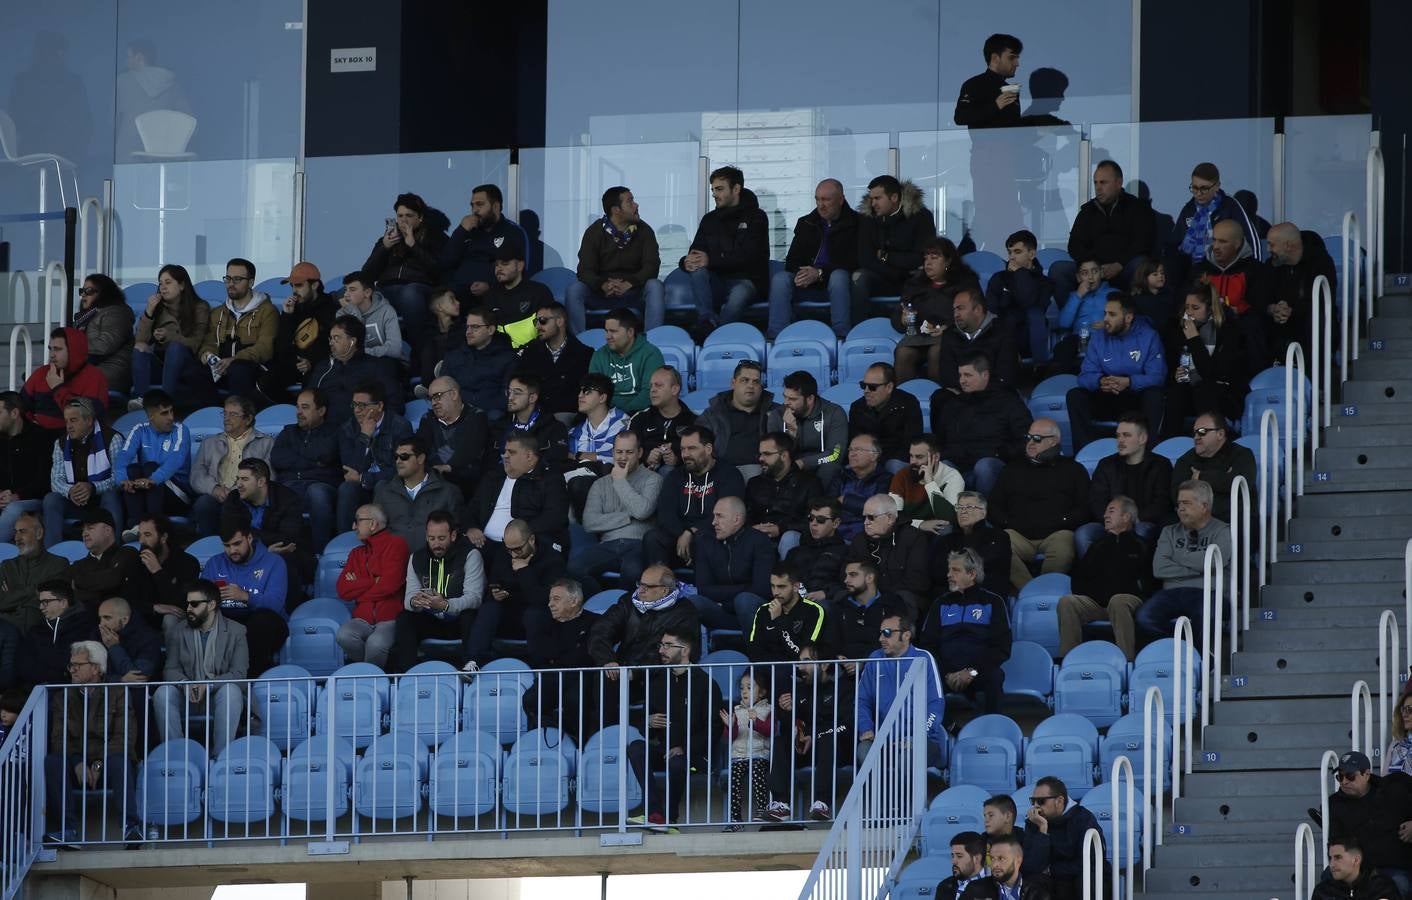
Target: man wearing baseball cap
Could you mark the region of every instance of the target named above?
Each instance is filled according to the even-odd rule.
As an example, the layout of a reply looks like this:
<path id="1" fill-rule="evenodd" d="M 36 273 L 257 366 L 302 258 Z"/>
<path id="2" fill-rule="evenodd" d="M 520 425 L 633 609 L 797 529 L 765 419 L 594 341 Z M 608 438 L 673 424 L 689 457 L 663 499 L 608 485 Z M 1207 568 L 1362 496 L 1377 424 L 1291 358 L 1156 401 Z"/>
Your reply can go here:
<path id="1" fill-rule="evenodd" d="M 1412 839 L 1412 777 L 1402 773 L 1380 776 L 1373 774 L 1370 760 L 1364 753 L 1352 750 L 1342 754 L 1335 772 L 1338 788 L 1329 798 L 1329 833 L 1331 841 L 1344 837 L 1352 838 L 1362 849 L 1363 866 L 1374 868 L 1394 881 L 1405 896 L 1412 890 L 1412 844 L 1405 842 Z"/>
<path id="2" fill-rule="evenodd" d="M 306 375 L 329 356 L 328 333 L 339 310 L 338 301 L 324 289 L 320 271 L 312 262 L 300 261 L 280 283 L 290 285 L 290 293 L 280 307 L 274 357 L 270 362 L 269 371 L 259 384 L 261 391 L 272 403 L 291 403 L 288 387 L 302 382 Z"/>
<path id="3" fill-rule="evenodd" d="M 496 314 L 500 331 L 508 336 L 514 348 L 518 349 L 537 337 L 535 318 L 536 312 L 544 303 L 553 301 L 552 292 L 544 285 L 524 277 L 525 255 L 523 248 L 516 241 L 506 241 L 496 250 L 494 266 L 495 283 L 486 299 Z"/>

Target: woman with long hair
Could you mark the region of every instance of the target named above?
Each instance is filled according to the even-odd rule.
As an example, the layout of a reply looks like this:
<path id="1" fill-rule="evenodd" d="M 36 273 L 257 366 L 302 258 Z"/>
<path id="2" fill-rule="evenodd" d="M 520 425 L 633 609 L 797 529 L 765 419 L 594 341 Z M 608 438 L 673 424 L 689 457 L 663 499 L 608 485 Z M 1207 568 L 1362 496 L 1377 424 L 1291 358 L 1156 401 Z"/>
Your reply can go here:
<path id="1" fill-rule="evenodd" d="M 1243 327 L 1210 285 L 1196 281 L 1185 291 L 1182 316 L 1169 331 L 1166 343 L 1167 362 L 1169 369 L 1164 420 L 1164 437 L 1191 434 L 1184 421 L 1205 411 L 1218 410 L 1230 421 L 1240 420 L 1249 386 L 1248 348 Z"/>
<path id="2" fill-rule="evenodd" d="M 952 301 L 957 291 L 964 286 L 979 288 L 979 277 L 962 259 L 954 243 L 945 236 L 927 239 L 923 246 L 923 264 L 920 272 L 904 285 L 900 302 L 892 313 L 893 325 L 903 336 L 893 352 L 897 384 L 924 375 L 940 383 L 940 358 L 941 336 L 953 323 Z M 909 316 L 916 333 L 907 334 Z"/>
<path id="3" fill-rule="evenodd" d="M 129 410 L 141 409 L 141 396 L 153 386 L 154 380 L 171 396 L 179 397 L 181 384 L 193 378 L 210 377 L 196 357 L 209 325 L 210 306 L 196 295 L 188 271 L 180 265 L 167 264 L 158 271 L 157 290 L 148 299 L 143 313 L 138 322 L 132 361 L 134 399 L 128 403 Z"/>
<path id="4" fill-rule="evenodd" d="M 73 326 L 84 333 L 88 341 L 88 363 L 103 372 L 110 390 L 126 394 L 131 383 L 134 314 L 127 305 L 123 292 L 109 276 L 96 273 L 86 277 L 80 289 L 80 307 L 73 319 Z"/>
<path id="5" fill-rule="evenodd" d="M 427 219 L 432 210 L 418 194 L 404 192 L 393 203 L 395 218 L 386 219 L 384 234 L 376 241 L 361 271 L 375 279 L 377 288 L 402 319 L 402 333 L 413 342 L 420 342 L 425 325 L 433 286 L 438 283 L 440 253 L 446 241 L 445 233 L 436 229 Z M 413 359 L 417 358 L 418 346 L 413 346 Z"/>
<path id="6" fill-rule="evenodd" d="M 1412 732 L 1412 703 L 1412 683 L 1401 692 L 1392 713 L 1390 726 L 1393 738 L 1385 754 L 1386 774 L 1397 772 L 1412 774 Z"/>

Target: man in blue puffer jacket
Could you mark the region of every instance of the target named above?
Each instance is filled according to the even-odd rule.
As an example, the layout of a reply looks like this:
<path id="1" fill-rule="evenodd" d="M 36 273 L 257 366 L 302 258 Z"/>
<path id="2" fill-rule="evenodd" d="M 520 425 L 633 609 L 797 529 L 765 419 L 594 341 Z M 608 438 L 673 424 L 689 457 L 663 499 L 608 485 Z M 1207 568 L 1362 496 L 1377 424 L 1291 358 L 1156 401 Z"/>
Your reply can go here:
<path id="1" fill-rule="evenodd" d="M 893 704 L 898 698 L 898 690 L 913 665 L 925 666 L 928 749 L 928 766 L 940 766 L 944 756 L 946 736 L 943 726 L 945 703 L 935 661 L 930 653 L 912 645 L 915 623 L 905 612 L 888 612 L 880 623 L 878 640 L 879 649 L 872 652 L 859 676 L 857 722 L 859 737 L 858 759 L 863 759 L 871 747 L 877 731 L 884 722 Z"/>
<path id="2" fill-rule="evenodd" d="M 1140 409 L 1148 421 L 1149 429 L 1161 429 L 1164 397 L 1162 389 L 1167 372 L 1161 338 L 1147 321 L 1136 319 L 1136 308 L 1130 296 L 1113 292 L 1105 302 L 1102 330 L 1093 336 L 1085 354 L 1079 376 L 1079 386 L 1068 391 L 1067 400 L 1075 452 L 1099 436 L 1095 420 L 1115 420 L 1121 413 L 1131 409 Z"/>

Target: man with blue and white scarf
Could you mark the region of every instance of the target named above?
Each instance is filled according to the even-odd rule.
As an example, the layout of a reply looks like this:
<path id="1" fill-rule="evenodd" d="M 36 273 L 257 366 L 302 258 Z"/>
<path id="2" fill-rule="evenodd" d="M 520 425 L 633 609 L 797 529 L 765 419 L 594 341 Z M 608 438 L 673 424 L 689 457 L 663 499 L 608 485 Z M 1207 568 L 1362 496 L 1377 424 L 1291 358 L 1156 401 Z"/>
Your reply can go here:
<path id="1" fill-rule="evenodd" d="M 101 507 L 111 514 L 115 522 L 123 519 L 122 502 L 116 491 L 115 460 L 123 445 L 121 436 L 98 423 L 93 402 L 89 398 L 75 397 L 67 402 L 63 410 L 65 432 L 55 443 L 51 458 L 50 492 L 43 500 L 44 541 L 46 549 L 63 540 L 63 525 L 66 518 L 80 518 L 85 510 Z"/>

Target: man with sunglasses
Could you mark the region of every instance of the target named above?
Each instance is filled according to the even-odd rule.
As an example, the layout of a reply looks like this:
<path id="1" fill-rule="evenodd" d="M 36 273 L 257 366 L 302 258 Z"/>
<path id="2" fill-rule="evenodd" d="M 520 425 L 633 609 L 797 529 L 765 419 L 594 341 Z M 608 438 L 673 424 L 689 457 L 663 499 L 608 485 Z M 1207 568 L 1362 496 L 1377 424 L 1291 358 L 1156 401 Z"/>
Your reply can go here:
<path id="1" fill-rule="evenodd" d="M 1355 750 L 1341 754 L 1334 775 L 1338 785 L 1328 802 L 1331 852 L 1337 838 L 1347 836 L 1361 848 L 1363 867 L 1376 870 L 1394 882 L 1405 898 L 1412 890 L 1412 857 L 1405 836 L 1412 831 L 1412 780 L 1402 774 L 1379 776 L 1372 771 L 1372 765 L 1366 754 Z M 1346 890 L 1338 896 L 1353 896 Z"/>
<path id="2" fill-rule="evenodd" d="M 930 653 L 913 645 L 914 620 L 904 612 L 889 612 L 882 620 L 877 633 L 878 648 L 871 652 L 859 675 L 857 722 L 859 741 L 858 757 L 861 761 L 871 748 L 875 734 L 898 698 L 898 689 L 914 664 L 925 666 L 927 716 L 925 726 L 928 737 L 927 762 L 929 767 L 941 765 L 945 733 L 943 727 L 945 704 L 936 663 Z"/>
<path id="3" fill-rule="evenodd" d="M 460 489 L 428 466 L 428 448 L 418 437 L 412 437 L 398 441 L 394 454 L 396 477 L 379 483 L 374 492 L 374 503 L 383 509 L 387 517 L 389 530 L 404 540 L 413 554 L 421 550 L 425 541 L 425 524 L 430 513 L 438 511 L 449 513 L 455 519 L 459 519 L 464 501 Z"/>
<path id="4" fill-rule="evenodd" d="M 564 306 L 551 298 L 538 304 L 534 320 L 536 338 L 523 346 L 516 371 L 533 373 L 540 383 L 540 405 L 551 415 L 575 413 L 578 386 L 583 375 L 587 373 L 593 350 L 569 332 L 566 323 L 567 313 Z"/>
<path id="5" fill-rule="evenodd" d="M 900 597 L 914 617 L 922 613 L 931 599 L 932 584 L 930 559 L 931 549 L 929 536 L 900 517 L 897 503 L 890 494 L 882 493 L 868 498 L 863 507 L 862 529 L 851 541 L 849 553 L 851 559 L 869 559 L 877 565 L 879 587 Z"/>
<path id="6" fill-rule="evenodd" d="M 444 375 L 432 380 L 429 391 L 430 411 L 423 416 L 418 426 L 416 436 L 427 450 L 428 469 L 458 489 L 463 496 L 470 496 L 479 480 L 488 442 L 488 424 L 484 413 L 463 401 L 459 386 L 453 377 Z"/>
<path id="7" fill-rule="evenodd" d="M 205 744 L 213 758 L 229 744 L 241 722 L 245 696 L 238 682 L 248 677 L 250 661 L 246 627 L 222 614 L 220 588 L 210 580 L 202 579 L 193 583 L 187 593 L 185 619 L 169 619 L 165 632 L 166 662 L 161 681 L 153 696 L 155 739 L 160 742 L 185 737 L 188 722 L 198 729 L 207 729 Z M 205 725 L 192 722 L 203 710 L 209 715 Z M 199 732 L 192 738 L 201 739 Z"/>
<path id="8" fill-rule="evenodd" d="M 1237 476 L 1244 476 L 1253 496 L 1258 483 L 1256 460 L 1252 450 L 1236 443 L 1224 416 L 1219 411 L 1208 411 L 1198 416 L 1193 427 L 1193 448 L 1182 455 L 1172 466 L 1171 501 L 1176 504 L 1181 486 L 1189 480 L 1198 480 L 1210 485 L 1213 494 L 1212 513 L 1214 517 L 1223 521 L 1230 521 L 1231 485 Z"/>
<path id="9" fill-rule="evenodd" d="M 1005 465 L 989 499 L 989 520 L 1008 533 L 1011 545 L 1010 580 L 1017 591 L 1034 578 L 1028 566 L 1043 553 L 1042 573 L 1069 572 L 1074 558 L 1074 529 L 1088 520 L 1089 477 L 1086 469 L 1072 459 L 1061 455 L 1061 435 L 1058 423 L 1048 418 L 1039 418 L 1032 423 L 1028 432 L 1025 458 Z"/>
<path id="10" fill-rule="evenodd" d="M 1047 872 L 1051 885 L 1050 895 L 1056 900 L 1080 900 L 1082 893 L 1081 879 L 1083 866 L 1082 851 L 1084 838 L 1089 830 L 1099 830 L 1100 849 L 1104 843 L 1097 819 L 1091 811 L 1078 804 L 1069 807 L 1067 788 L 1063 781 L 1053 776 L 1045 776 L 1035 781 L 1030 798 L 1031 807 L 1026 816 L 1021 873 L 1027 877 Z"/>
<path id="11" fill-rule="evenodd" d="M 799 545 L 787 553 L 786 560 L 804 585 L 807 598 L 828 607 L 841 601 L 847 594 L 843 581 L 843 564 L 847 554 L 847 544 L 837 532 L 841 524 L 842 508 L 836 499 L 816 496 L 808 499 L 807 529 L 801 536 Z"/>
<path id="12" fill-rule="evenodd" d="M 254 264 L 245 259 L 234 258 L 227 263 L 224 281 L 227 300 L 211 314 L 207 333 L 197 356 L 210 370 L 214 384 L 205 394 L 214 397 L 217 387 L 248 397 L 257 396 L 257 384 L 273 357 L 279 326 L 279 315 L 266 293 L 253 291 L 256 272 Z"/>
<path id="13" fill-rule="evenodd" d="M 1211 162 L 1202 162 L 1192 170 L 1189 189 L 1192 196 L 1175 218 L 1173 228 L 1165 239 L 1164 256 L 1169 284 L 1183 284 L 1194 266 L 1206 259 L 1211 249 L 1213 228 L 1218 222 L 1230 220 L 1240 226 L 1245 245 L 1250 247 L 1253 258 L 1258 261 L 1263 258 L 1255 227 L 1239 202 L 1222 190 L 1219 169 Z"/>
<path id="14" fill-rule="evenodd" d="M 909 392 L 896 390 L 894 367 L 888 363 L 875 363 L 866 370 L 858 385 L 864 394 L 849 407 L 849 432 L 852 437 L 864 433 L 875 435 L 881 446 L 880 466 L 886 468 L 889 474 L 905 467 L 910 438 L 924 432 L 919 400 Z"/>

